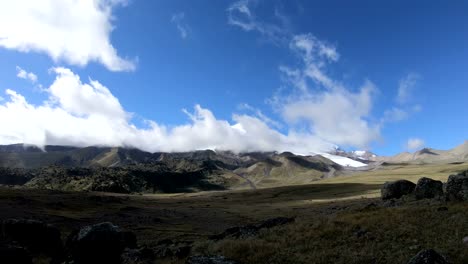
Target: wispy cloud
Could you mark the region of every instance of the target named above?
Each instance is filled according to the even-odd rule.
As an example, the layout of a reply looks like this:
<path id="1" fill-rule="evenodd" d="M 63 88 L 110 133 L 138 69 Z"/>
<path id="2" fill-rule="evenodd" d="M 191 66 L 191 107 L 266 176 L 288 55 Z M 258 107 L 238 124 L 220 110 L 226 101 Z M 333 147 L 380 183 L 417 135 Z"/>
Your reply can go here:
<path id="1" fill-rule="evenodd" d="M 396 98 L 398 103 L 400 104 L 404 104 L 409 102 L 412 98 L 414 90 L 415 89 L 418 82 L 421 78 L 422 77 L 418 74 L 414 73 L 409 73 L 399 81 L 398 93 Z"/>
<path id="2" fill-rule="evenodd" d="M 0 1 L 0 47 L 25 52 L 36 52 L 48 54 L 54 61 L 63 61 L 73 65 L 84 66 L 91 62 L 99 62 L 112 71 L 130 71 L 135 70 L 135 62 L 120 57 L 110 40 L 110 35 L 113 29 L 113 9 L 119 5 L 124 5 L 128 2 L 124 0 L 104 0 L 86 1 L 64 0 L 46 0 L 38 1 L 17 0 L 13 1 Z"/>
<path id="3" fill-rule="evenodd" d="M 36 83 L 38 79 L 36 74 L 32 73 L 33 72 L 28 72 L 20 67 L 18 66 L 16 66 L 17 73 L 17 77 L 23 79 L 28 80 L 33 83 Z"/>
<path id="4" fill-rule="evenodd" d="M 421 149 L 425 144 L 424 140 L 423 140 L 419 138 L 409 138 L 406 144 L 406 149 L 412 151 L 419 149 Z"/>
<path id="5" fill-rule="evenodd" d="M 420 75 L 416 73 L 409 73 L 399 80 L 397 94 L 395 99 L 396 105 L 389 109 L 384 112 L 384 116 L 381 120 L 382 124 L 392 122 L 399 122 L 408 119 L 412 114 L 420 112 L 422 110 L 422 106 L 419 104 L 414 104 L 414 100 L 413 95 L 420 79 L 422 79 Z"/>
<path id="6" fill-rule="evenodd" d="M 183 12 L 182 12 L 172 15 L 171 22 L 175 24 L 180 35 L 182 39 L 186 39 L 188 37 L 189 29 L 189 28 L 185 21 L 185 13 Z"/>
<path id="7" fill-rule="evenodd" d="M 254 13 L 251 9 L 253 5 L 254 1 L 250 0 L 240 0 L 233 3 L 227 8 L 228 20 L 228 24 L 239 27 L 243 30 L 248 32 L 253 31 L 260 33 L 264 38 L 276 44 L 283 44 L 288 42 L 289 32 L 287 28 L 289 23 L 285 16 L 278 11 L 276 11 L 276 16 L 281 23 L 280 25 L 276 24 L 266 23 L 257 19 Z"/>

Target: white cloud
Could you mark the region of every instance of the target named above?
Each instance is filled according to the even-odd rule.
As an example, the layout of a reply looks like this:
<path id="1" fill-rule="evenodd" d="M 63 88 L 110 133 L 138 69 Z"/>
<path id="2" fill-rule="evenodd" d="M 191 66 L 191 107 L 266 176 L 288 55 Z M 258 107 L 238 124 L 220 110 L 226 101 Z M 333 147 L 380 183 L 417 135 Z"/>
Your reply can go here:
<path id="1" fill-rule="evenodd" d="M 38 79 L 36 74 L 32 73 L 33 72 L 28 72 L 21 68 L 22 67 L 17 66 L 16 68 L 17 72 L 17 77 L 19 78 L 28 80 L 32 82 L 32 83 L 36 83 Z"/>
<path id="2" fill-rule="evenodd" d="M 407 140 L 406 149 L 410 150 L 414 150 L 421 149 L 425 144 L 424 140 L 423 140 L 419 138 L 411 138 Z"/>
<path id="3" fill-rule="evenodd" d="M 293 124 L 302 121 L 306 121 L 311 132 L 315 135 L 327 141 L 340 145 L 363 147 L 367 147 L 371 142 L 379 139 L 379 126 L 370 124 L 366 119 L 370 113 L 371 107 L 371 99 L 375 88 L 372 83 L 366 82 L 357 94 L 344 90 L 330 91 L 322 92 L 300 98 L 295 99 L 285 103 L 282 107 L 281 111 L 285 119 Z"/>
<path id="4" fill-rule="evenodd" d="M 405 120 L 409 117 L 409 113 L 406 111 L 402 109 L 397 107 L 393 107 L 393 108 L 384 112 L 384 116 L 382 120 L 382 122 L 397 122 Z"/>
<path id="5" fill-rule="evenodd" d="M 397 97 L 397 102 L 401 104 L 408 103 L 411 99 L 415 88 L 421 76 L 415 73 L 411 73 L 399 80 L 399 85 Z"/>
<path id="6" fill-rule="evenodd" d="M 12 90 L 7 90 L 8 99 L 0 104 L 0 122 L 2 126 L 0 133 L 0 144 L 27 143 L 43 146 L 47 144 L 85 146 L 91 145 L 130 146 L 149 151 L 187 151 L 199 149 L 212 149 L 240 151 L 292 151 L 298 153 L 306 154 L 330 149 L 334 146 L 313 134 L 290 130 L 286 135 L 271 128 L 266 122 L 255 116 L 243 115 L 233 115 L 233 122 L 217 119 L 212 112 L 197 105 L 193 113 L 186 112 L 190 118 L 190 123 L 169 128 L 154 121 L 146 120 L 147 128 L 137 128 L 131 121 L 131 114 L 125 111 L 117 98 L 113 96 L 110 90 L 97 81 L 91 80 L 87 83 L 83 83 L 77 75 L 65 68 L 56 68 L 51 71 L 57 75 L 51 86 L 44 90 L 50 97 L 39 105 L 34 105 L 28 102 L 23 96 Z"/>
<path id="7" fill-rule="evenodd" d="M 182 39 L 186 39 L 188 36 L 188 30 L 189 32 L 188 25 L 184 22 L 185 18 L 185 13 L 183 12 L 179 12 L 181 13 L 174 14 L 171 19 L 171 22 L 175 24 L 180 35 Z"/>
<path id="8" fill-rule="evenodd" d="M 227 10 L 228 18 L 228 24 L 239 27 L 243 30 L 248 32 L 255 31 L 261 34 L 264 38 L 277 44 L 287 42 L 287 32 L 285 23 L 288 21 L 284 17 L 276 11 L 276 17 L 284 25 L 280 26 L 273 24 L 265 23 L 261 21 L 257 20 L 255 14 L 251 11 L 252 0 L 240 0 L 233 3 L 229 6 Z"/>
<path id="9" fill-rule="evenodd" d="M 371 114 L 373 98 L 377 89 L 371 81 L 365 81 L 364 85 L 356 92 L 352 91 L 339 81 L 332 78 L 326 73 L 328 64 L 338 61 L 340 56 L 335 47 L 321 40 L 310 34 L 302 34 L 293 37 L 289 46 L 291 50 L 297 54 L 301 61 L 300 67 L 296 68 L 281 66 L 280 70 L 288 84 L 292 84 L 295 89 L 275 95 L 272 101 L 277 109 L 289 124 L 305 126 L 309 132 L 326 141 L 341 145 L 360 147 L 368 147 L 370 143 L 380 138 L 380 124 L 371 124 L 368 120 Z"/>
<path id="10" fill-rule="evenodd" d="M 134 63 L 118 56 L 117 52 L 110 41 L 110 34 L 114 28 L 112 24 L 113 20 L 112 11 L 115 6 L 127 4 L 125 0 L 39 0 L 33 1 L 25 0 L 17 0 L 13 1 L 0 1 L 0 47 L 25 52 L 33 52 L 46 53 L 55 61 L 64 61 L 73 65 L 85 66 L 92 61 L 98 62 L 106 66 L 111 71 L 130 71 L 135 69 Z"/>

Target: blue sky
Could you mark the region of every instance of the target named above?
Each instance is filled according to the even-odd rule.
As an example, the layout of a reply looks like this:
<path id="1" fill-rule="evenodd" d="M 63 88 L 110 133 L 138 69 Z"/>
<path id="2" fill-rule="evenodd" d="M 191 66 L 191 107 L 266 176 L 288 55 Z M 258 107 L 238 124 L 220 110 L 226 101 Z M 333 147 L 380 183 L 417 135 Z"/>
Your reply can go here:
<path id="1" fill-rule="evenodd" d="M 6 126 L 0 130 L 0 144 L 19 142 L 40 144 L 105 145 L 125 145 L 138 147 L 151 151 L 180 151 L 204 148 L 231 149 L 238 151 L 257 150 L 291 150 L 300 153 L 319 152 L 335 144 L 347 149 L 369 149 L 381 155 L 390 155 L 407 150 L 416 150 L 425 146 L 441 149 L 452 148 L 467 139 L 468 57 L 468 4 L 461 1 L 446 3 L 434 1 L 352 1 L 302 1 L 298 0 L 196 1 L 90 0 L 80 6 L 73 1 L 22 1 L 0 4 L 0 45 L 0 119 Z M 23 97 L 25 102 L 13 99 L 12 92 Z"/>

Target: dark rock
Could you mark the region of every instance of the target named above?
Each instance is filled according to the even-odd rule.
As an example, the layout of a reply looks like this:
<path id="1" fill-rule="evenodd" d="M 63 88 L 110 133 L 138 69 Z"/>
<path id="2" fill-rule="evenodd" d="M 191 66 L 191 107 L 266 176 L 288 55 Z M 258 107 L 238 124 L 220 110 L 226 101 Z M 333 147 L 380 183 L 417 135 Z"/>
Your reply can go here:
<path id="1" fill-rule="evenodd" d="M 278 226 L 287 224 L 292 222 L 296 219 L 293 218 L 281 217 L 275 217 L 277 218 L 273 218 L 266 220 L 259 225 L 258 226 L 259 229 L 266 228 L 270 228 Z"/>
<path id="2" fill-rule="evenodd" d="M 227 257 L 221 256 L 193 256 L 189 258 L 188 258 L 186 262 L 186 264 L 238 264 L 238 262 L 225 258 Z"/>
<path id="3" fill-rule="evenodd" d="M 44 254 L 50 257 L 58 258 L 63 255 L 63 245 L 61 239 L 61 232 L 56 228 L 40 221 L 21 219 L 9 219 L 2 222 L 2 232 L 1 236 L 6 240 L 15 241 L 20 245 L 27 248 L 30 251 L 35 254 L 40 253 Z"/>
<path id="4" fill-rule="evenodd" d="M 119 227 L 107 222 L 89 226 L 83 227 L 78 231 L 74 231 L 69 237 L 66 244 L 70 254 L 75 263 L 119 263 L 121 254 L 125 248 L 136 248 L 136 239 L 134 233 L 121 231 Z"/>
<path id="5" fill-rule="evenodd" d="M 257 235 L 260 230 L 266 228 L 266 229 L 287 224 L 293 222 L 295 218 L 278 217 L 274 218 L 268 219 L 256 225 L 249 225 L 243 226 L 233 227 L 226 229 L 223 233 L 216 235 L 210 236 L 210 239 L 216 240 L 220 240 L 228 237 L 232 238 L 241 239 L 251 237 Z"/>
<path id="6" fill-rule="evenodd" d="M 438 207 L 437 210 L 439 212 L 448 211 L 448 207 L 442 206 L 443 207 Z"/>
<path id="7" fill-rule="evenodd" d="M 0 263 L 5 264 L 32 264 L 32 259 L 28 252 L 23 248 L 21 247 L 10 245 L 0 245 Z"/>
<path id="8" fill-rule="evenodd" d="M 121 263 L 124 264 L 149 264 L 154 262 L 155 256 L 154 251 L 146 247 L 143 247 L 139 249 L 125 249 L 121 256 Z"/>
<path id="9" fill-rule="evenodd" d="M 381 195 L 383 200 L 394 199 L 398 199 L 405 195 L 411 194 L 414 190 L 416 185 L 413 183 L 407 180 L 398 180 L 396 181 L 390 182 L 386 182 L 383 186 L 381 190 Z"/>
<path id="10" fill-rule="evenodd" d="M 237 239 L 242 238 L 240 239 L 251 237 L 257 235 L 259 230 L 256 225 L 245 225 L 247 226 L 232 227 L 227 229 L 222 233 L 218 235 L 211 236 L 210 239 L 216 240 L 220 240 L 228 237 Z"/>
<path id="11" fill-rule="evenodd" d="M 419 179 L 414 190 L 416 199 L 425 199 L 429 198 L 430 199 L 434 198 L 443 197 L 443 183 L 440 181 L 435 180 L 428 178 L 424 177 Z"/>
<path id="12" fill-rule="evenodd" d="M 467 176 L 463 174 L 459 174 L 457 175 L 450 175 L 447 182 L 446 191 L 447 195 L 447 199 L 451 201 L 468 201 L 468 176 Z"/>
<path id="13" fill-rule="evenodd" d="M 445 257 L 441 255 L 435 251 L 431 249 L 425 249 L 427 250 L 422 250 L 410 260 L 407 264 L 449 264 Z"/>

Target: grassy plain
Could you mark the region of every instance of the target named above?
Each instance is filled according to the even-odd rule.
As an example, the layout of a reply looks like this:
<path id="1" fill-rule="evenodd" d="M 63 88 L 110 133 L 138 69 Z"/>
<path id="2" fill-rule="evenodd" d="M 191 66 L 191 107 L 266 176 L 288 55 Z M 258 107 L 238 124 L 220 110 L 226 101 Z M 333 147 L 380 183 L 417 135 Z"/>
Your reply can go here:
<path id="1" fill-rule="evenodd" d="M 429 200 L 417 201 L 407 198 L 403 203 L 390 204 L 379 200 L 380 186 L 386 181 L 398 179 L 407 179 L 415 182 L 423 176 L 445 181 L 450 174 L 468 169 L 468 163 L 443 165 L 402 165 L 382 166 L 379 170 L 356 172 L 341 177 L 317 181 L 312 184 L 261 189 L 162 195 L 119 195 L 104 193 L 63 192 L 0 187 L 0 219 L 13 218 L 31 218 L 45 221 L 60 228 L 64 238 L 75 228 L 100 222 L 109 221 L 136 233 L 140 244 L 155 249 L 165 238 L 177 243 L 191 244 L 191 254 L 223 254 L 242 263 L 404 263 L 422 248 L 433 248 L 445 255 L 454 263 L 468 263 L 468 247 L 462 243 L 462 238 L 468 236 L 468 204 Z M 260 235 L 245 239 L 228 239 L 213 241 L 208 239 L 209 235 L 218 234 L 230 227 L 257 223 L 266 219 L 279 216 L 296 217 L 296 222 L 284 226 L 260 231 Z M 157 260 L 157 263 L 184 263 L 184 258 L 169 257 Z"/>

